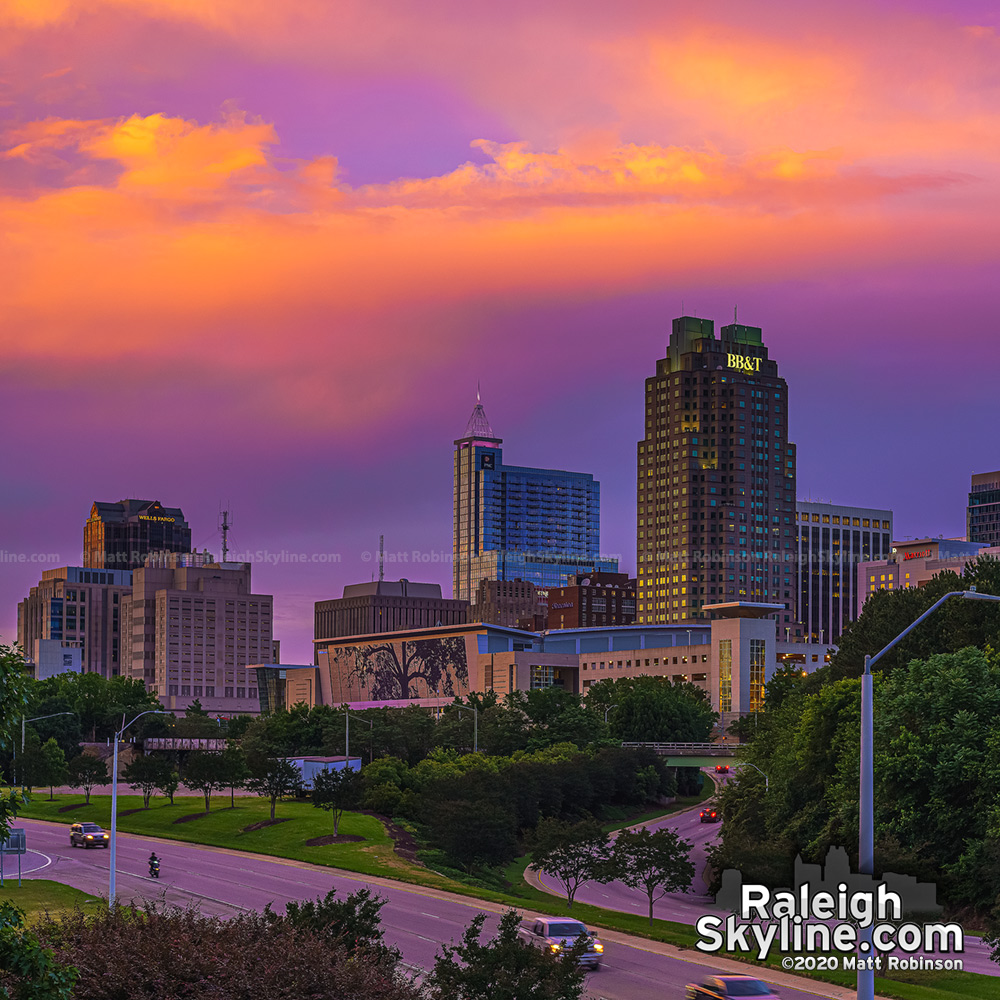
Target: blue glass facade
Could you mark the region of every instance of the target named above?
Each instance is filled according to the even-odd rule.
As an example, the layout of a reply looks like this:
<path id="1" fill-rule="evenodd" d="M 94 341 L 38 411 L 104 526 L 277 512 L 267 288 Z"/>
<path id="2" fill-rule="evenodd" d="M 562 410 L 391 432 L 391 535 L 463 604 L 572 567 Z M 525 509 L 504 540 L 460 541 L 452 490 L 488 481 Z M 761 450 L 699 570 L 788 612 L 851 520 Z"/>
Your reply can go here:
<path id="1" fill-rule="evenodd" d="M 480 579 L 531 581 L 541 587 L 564 586 L 570 574 L 596 570 L 617 571 L 617 560 L 598 558 L 600 539 L 600 484 L 589 474 L 503 465 L 501 440 L 495 436 L 478 402 L 462 439 L 455 440 L 454 467 L 454 598 L 474 601 Z"/>

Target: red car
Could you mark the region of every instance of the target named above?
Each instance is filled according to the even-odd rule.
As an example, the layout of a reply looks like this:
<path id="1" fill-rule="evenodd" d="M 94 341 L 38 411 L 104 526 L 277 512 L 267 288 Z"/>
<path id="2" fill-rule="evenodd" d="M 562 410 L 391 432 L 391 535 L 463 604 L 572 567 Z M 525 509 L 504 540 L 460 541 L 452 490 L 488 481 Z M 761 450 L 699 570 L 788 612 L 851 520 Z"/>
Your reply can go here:
<path id="1" fill-rule="evenodd" d="M 718 773 L 728 773 L 730 769 L 729 765 L 724 765 L 720 764 L 715 766 L 715 771 Z"/>
<path id="2" fill-rule="evenodd" d="M 707 808 L 700 811 L 700 822 L 704 823 L 707 822 L 720 822 L 721 817 L 716 808 Z"/>

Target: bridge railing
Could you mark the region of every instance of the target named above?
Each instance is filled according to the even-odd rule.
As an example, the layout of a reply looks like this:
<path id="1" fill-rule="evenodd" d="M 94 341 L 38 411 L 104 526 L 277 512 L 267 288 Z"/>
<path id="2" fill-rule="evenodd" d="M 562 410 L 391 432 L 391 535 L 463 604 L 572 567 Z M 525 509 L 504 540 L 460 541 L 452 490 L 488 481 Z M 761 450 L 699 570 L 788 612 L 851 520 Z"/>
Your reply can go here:
<path id="1" fill-rule="evenodd" d="M 701 743 L 670 743 L 648 742 L 622 742 L 622 748 L 646 748 L 651 749 L 658 753 L 682 756 L 732 756 L 739 744 Z"/>

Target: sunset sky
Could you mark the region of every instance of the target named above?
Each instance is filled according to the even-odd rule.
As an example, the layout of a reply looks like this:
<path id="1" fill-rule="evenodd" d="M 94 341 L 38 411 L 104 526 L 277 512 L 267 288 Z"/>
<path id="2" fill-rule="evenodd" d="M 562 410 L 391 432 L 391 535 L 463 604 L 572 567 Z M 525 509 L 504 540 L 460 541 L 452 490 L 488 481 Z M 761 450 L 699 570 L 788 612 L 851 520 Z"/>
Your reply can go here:
<path id="1" fill-rule="evenodd" d="M 643 381 L 664 354 L 672 317 L 687 314 L 757 325 L 790 388 L 789 431 L 799 450 L 798 497 L 893 508 L 897 536 L 962 535 L 970 473 L 999 469 L 997 372 L 1000 368 L 1000 32 L 994 2 L 724 3 L 409 0 L 0 0 L 0 643 L 16 639 L 16 605 L 47 567 L 81 563 L 82 526 L 93 501 L 138 496 L 183 507 L 197 545 L 217 552 L 219 505 L 233 508 L 235 550 L 339 555 L 340 562 L 256 564 L 253 589 L 273 595 L 284 662 L 311 662 L 312 604 L 370 577 L 381 532 L 389 552 L 451 554 L 451 450 L 475 403 L 477 381 L 507 462 L 592 472 L 603 484 L 602 548 L 635 572 L 635 444 L 642 432 Z M 450 563 L 388 564 L 387 577 L 441 582 L 450 597 Z M 52 563 L 10 563 L 8 554 L 52 554 Z"/>

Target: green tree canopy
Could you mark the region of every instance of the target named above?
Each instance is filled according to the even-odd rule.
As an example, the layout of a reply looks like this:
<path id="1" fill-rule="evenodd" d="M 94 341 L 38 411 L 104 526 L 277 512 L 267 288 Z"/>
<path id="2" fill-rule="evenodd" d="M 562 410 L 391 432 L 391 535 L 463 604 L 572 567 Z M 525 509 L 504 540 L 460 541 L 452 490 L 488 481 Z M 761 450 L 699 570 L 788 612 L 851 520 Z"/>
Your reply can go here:
<path id="1" fill-rule="evenodd" d="M 437 957 L 427 982 L 432 1000 L 518 1000 L 529 997 L 533 1000 L 579 1000 L 583 993 L 585 972 L 577 963 L 583 947 L 579 942 L 556 958 L 521 941 L 518 935 L 520 919 L 516 909 L 503 913 L 496 936 L 487 942 L 480 941 L 486 914 L 476 914 L 458 945 L 445 945 Z"/>
<path id="2" fill-rule="evenodd" d="M 669 892 L 684 892 L 690 887 L 696 869 L 690 858 L 691 844 L 681 839 L 675 831 L 665 827 L 652 832 L 645 826 L 637 830 L 623 830 L 616 837 L 613 845 L 608 874 L 633 888 L 641 889 L 647 897 L 649 905 L 649 921 L 652 926 L 654 902 Z"/>

